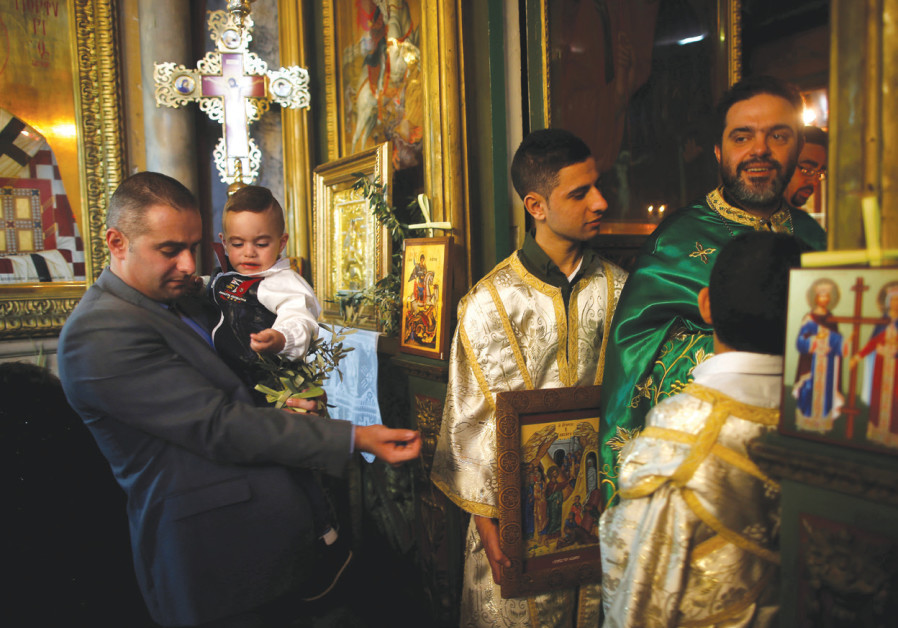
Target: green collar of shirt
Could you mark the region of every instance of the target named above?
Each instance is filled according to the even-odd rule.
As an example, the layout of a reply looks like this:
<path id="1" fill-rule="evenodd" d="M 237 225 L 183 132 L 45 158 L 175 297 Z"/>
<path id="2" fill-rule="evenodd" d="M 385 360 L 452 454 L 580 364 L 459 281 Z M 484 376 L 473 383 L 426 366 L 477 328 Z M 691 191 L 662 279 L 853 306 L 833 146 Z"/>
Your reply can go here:
<path id="1" fill-rule="evenodd" d="M 582 250 L 583 258 L 578 272 L 573 281 L 568 281 L 567 277 L 560 269 L 539 246 L 530 232 L 525 235 L 523 246 L 518 252 L 518 256 L 522 264 L 526 269 L 540 280 L 553 286 L 561 289 L 566 308 L 573 285 L 582 277 L 584 270 L 590 266 L 597 255 L 590 247 L 583 245 Z"/>

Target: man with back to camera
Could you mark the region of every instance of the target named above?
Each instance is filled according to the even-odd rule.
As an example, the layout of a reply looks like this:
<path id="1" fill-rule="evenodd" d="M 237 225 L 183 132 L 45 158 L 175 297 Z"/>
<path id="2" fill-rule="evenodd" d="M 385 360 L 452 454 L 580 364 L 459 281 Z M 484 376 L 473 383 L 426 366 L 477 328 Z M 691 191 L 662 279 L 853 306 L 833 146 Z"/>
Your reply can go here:
<path id="1" fill-rule="evenodd" d="M 804 207 L 810 197 L 815 191 L 819 182 L 825 177 L 827 166 L 827 133 L 818 127 L 810 126 L 804 126 L 803 131 L 804 144 L 799 156 L 797 166 L 784 192 L 784 198 L 795 208 L 809 210 Z"/>
<path id="2" fill-rule="evenodd" d="M 777 536 L 779 525 L 779 485 L 766 476 L 748 456 L 748 443 L 776 431 L 780 412 L 790 269 L 800 266 L 800 248 L 794 237 L 767 232 L 745 232 L 724 245 L 711 274 L 709 285 L 701 290 L 696 303 L 704 320 L 713 326 L 714 356 L 695 368 L 695 380 L 681 392 L 662 401 L 648 413 L 645 430 L 625 447 L 621 456 L 620 503 L 602 513 L 600 526 L 605 624 L 606 628 L 640 628 L 646 626 L 773 626 L 779 602 Z"/>
<path id="3" fill-rule="evenodd" d="M 605 431 L 602 436 L 601 455 L 606 503 L 615 501 L 619 448 L 643 426 L 646 413 L 660 401 L 682 389 L 691 379 L 691 370 L 714 353 L 710 326 L 701 319 L 696 300 L 698 293 L 707 283 L 713 263 L 724 244 L 740 233 L 759 230 L 793 234 L 807 250 L 823 250 L 826 244 L 825 231 L 806 213 L 790 207 L 781 196 L 794 170 L 802 147 L 801 124 L 802 100 L 795 87 L 769 76 L 751 76 L 737 83 L 724 95 L 717 109 L 719 141 L 714 150 L 720 166 L 722 185 L 694 204 L 680 209 L 665 219 L 643 245 L 621 296 L 611 329 L 601 407 Z"/>
<path id="4" fill-rule="evenodd" d="M 370 452 L 393 464 L 417 457 L 421 444 L 417 432 L 376 426 L 354 427 L 351 423 L 274 409 L 254 407 L 248 390 L 212 349 L 207 333 L 208 311 L 202 299 L 187 296 L 193 289 L 194 255 L 201 241 L 201 217 L 194 197 L 181 183 L 160 173 L 142 172 L 125 179 L 113 195 L 107 215 L 106 239 L 111 263 L 89 289 L 64 326 L 59 342 L 59 369 L 68 400 L 88 426 L 127 496 L 133 558 L 138 582 L 153 620 L 165 626 L 198 625 L 256 627 L 288 622 L 315 568 L 312 524 L 304 492 L 298 488 L 292 474 L 316 468 L 339 476 L 354 449 Z M 295 403 L 307 410 L 315 407 L 314 400 Z"/>
<path id="5" fill-rule="evenodd" d="M 588 146 L 570 132 L 557 129 L 534 131 L 523 140 L 513 159 L 510 176 L 533 222 L 535 231 L 526 233 L 523 247 L 490 271 L 458 304 L 458 324 L 452 344 L 446 401 L 431 479 L 455 504 L 473 515 L 467 533 L 461 615 L 461 626 L 597 626 L 600 618 L 600 588 L 598 583 L 524 598 L 502 599 L 500 587 L 503 569 L 512 564 L 499 545 L 495 395 L 504 391 L 601 384 L 605 342 L 613 308 L 627 275 L 622 269 L 600 258 L 584 244 L 599 233 L 599 222 L 608 205 L 598 189 L 599 173 Z M 566 497 L 557 489 L 555 508 L 558 531 L 540 536 L 549 546 L 560 543 L 563 506 L 573 504 L 574 493 Z M 548 464 L 546 480 L 561 475 L 558 461 Z M 534 534 L 538 534 L 550 518 L 534 515 Z M 592 430 L 593 448 L 597 446 L 598 434 Z M 599 496 L 597 480 L 593 475 L 595 498 Z M 576 488 L 585 491 L 585 475 Z"/>

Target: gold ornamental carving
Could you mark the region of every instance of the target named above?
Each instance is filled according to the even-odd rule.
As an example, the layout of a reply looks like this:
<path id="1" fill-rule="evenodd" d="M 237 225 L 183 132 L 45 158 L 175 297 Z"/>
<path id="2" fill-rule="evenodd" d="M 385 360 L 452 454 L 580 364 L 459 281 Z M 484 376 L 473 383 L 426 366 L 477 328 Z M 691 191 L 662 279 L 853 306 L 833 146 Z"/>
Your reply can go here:
<path id="1" fill-rule="evenodd" d="M 217 47 L 199 60 L 195 70 L 172 62 L 155 63 L 154 75 L 156 105 L 177 108 L 195 102 L 210 119 L 221 124 L 224 130 L 212 154 L 222 182 L 232 184 L 240 178 L 242 183 L 252 183 L 257 178 L 261 163 L 261 151 L 249 132 L 249 126 L 270 109 L 270 103 L 274 102 L 286 108 L 309 108 L 310 102 L 308 71 L 296 65 L 269 71 L 266 61 L 247 49 L 252 38 L 253 23 L 248 2 L 233 2 L 228 11 L 209 11 L 208 26 L 210 37 Z"/>
<path id="2" fill-rule="evenodd" d="M 124 148 L 119 73 L 116 51 L 117 3 L 113 0 L 75 0 L 67 6 L 71 12 L 68 33 L 73 52 L 74 96 L 78 114 L 71 122 L 76 130 L 79 180 L 80 184 L 80 214 L 85 253 L 85 282 L 57 282 L 10 284 L 0 288 L 0 338 L 40 337 L 56 335 L 84 292 L 86 286 L 93 282 L 108 261 L 104 238 L 105 215 L 111 195 L 124 177 Z"/>
<path id="3" fill-rule="evenodd" d="M 415 395 L 416 421 L 422 437 L 422 454 L 421 458 L 426 477 L 429 477 L 440 429 L 443 409 L 443 402 L 437 398 L 421 395 Z"/>

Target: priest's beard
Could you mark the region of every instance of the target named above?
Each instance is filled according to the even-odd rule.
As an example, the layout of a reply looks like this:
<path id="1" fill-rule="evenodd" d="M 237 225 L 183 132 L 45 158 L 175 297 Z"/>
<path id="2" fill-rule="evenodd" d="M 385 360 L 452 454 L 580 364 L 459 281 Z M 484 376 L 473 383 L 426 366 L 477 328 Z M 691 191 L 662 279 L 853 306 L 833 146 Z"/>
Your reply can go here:
<path id="1" fill-rule="evenodd" d="M 721 177 L 727 194 L 741 206 L 748 209 L 768 209 L 778 204 L 796 166 L 797 159 L 792 159 L 785 169 L 782 164 L 774 159 L 752 159 L 742 162 L 732 169 L 725 166 L 721 168 Z M 756 182 L 742 176 L 745 170 L 758 165 L 774 168 L 775 173 L 772 179 Z"/>

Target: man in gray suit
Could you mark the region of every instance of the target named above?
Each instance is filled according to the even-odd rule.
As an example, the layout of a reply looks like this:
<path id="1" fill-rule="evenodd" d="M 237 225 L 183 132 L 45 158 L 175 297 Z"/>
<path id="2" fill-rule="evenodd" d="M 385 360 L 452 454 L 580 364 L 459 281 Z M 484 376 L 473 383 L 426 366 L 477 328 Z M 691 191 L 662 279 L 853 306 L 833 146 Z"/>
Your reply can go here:
<path id="1" fill-rule="evenodd" d="M 195 198 L 183 185 L 163 174 L 144 172 L 128 177 L 112 196 L 107 218 L 106 238 L 111 264 L 91 286 L 63 328 L 59 346 L 59 370 L 68 400 L 88 426 L 126 494 L 132 550 L 138 582 L 153 619 L 164 626 L 198 625 L 273 626 L 271 615 L 315 574 L 314 543 L 309 506 L 293 475 L 315 469 L 340 476 L 353 450 L 367 451 L 394 465 L 419 456 L 420 434 L 381 426 L 355 427 L 347 422 L 253 406 L 249 391 L 216 355 L 204 335 L 208 329 L 202 300 L 189 297 L 202 230 Z"/>

